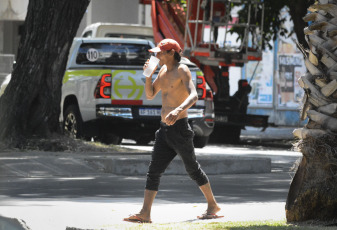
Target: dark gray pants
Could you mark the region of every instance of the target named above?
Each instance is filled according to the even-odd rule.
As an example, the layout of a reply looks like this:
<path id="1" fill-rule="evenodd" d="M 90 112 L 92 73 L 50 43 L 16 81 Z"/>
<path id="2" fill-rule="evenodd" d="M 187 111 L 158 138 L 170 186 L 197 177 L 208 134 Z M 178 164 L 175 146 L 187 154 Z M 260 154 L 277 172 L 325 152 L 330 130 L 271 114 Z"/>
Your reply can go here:
<path id="1" fill-rule="evenodd" d="M 190 177 L 200 186 L 207 184 L 209 180 L 197 161 L 195 155 L 193 141 L 194 133 L 189 124 L 187 118 L 179 119 L 173 126 L 168 126 L 162 122 L 160 128 L 156 133 L 156 137 L 154 146 L 152 154 L 152 159 L 150 163 L 149 168 L 147 175 L 146 189 L 151 190 L 158 191 L 161 176 L 175 156 L 179 155 L 183 161 L 186 170 Z"/>

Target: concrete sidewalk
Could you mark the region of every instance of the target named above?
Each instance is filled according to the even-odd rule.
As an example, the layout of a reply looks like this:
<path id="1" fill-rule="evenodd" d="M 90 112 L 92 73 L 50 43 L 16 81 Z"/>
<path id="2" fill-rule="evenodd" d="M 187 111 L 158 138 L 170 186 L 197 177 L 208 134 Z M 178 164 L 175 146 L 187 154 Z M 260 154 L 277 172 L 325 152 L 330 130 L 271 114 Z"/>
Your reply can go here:
<path id="1" fill-rule="evenodd" d="M 72 227 L 79 229 L 126 229 L 135 225 L 121 220 L 130 214 L 138 212 L 141 208 L 145 177 L 144 169 L 139 169 L 139 165 L 125 160 L 135 159 L 148 167 L 149 153 L 110 154 L 106 153 L 96 153 L 76 154 L 72 153 L 14 152 L 10 153 L 0 153 L 0 230 L 17 230 L 28 229 L 24 223 L 32 230 L 61 230 Z M 185 175 L 176 175 L 164 174 L 160 190 L 153 206 L 152 219 L 154 223 L 214 222 L 256 220 L 285 220 L 284 206 L 287 193 L 293 173 L 288 170 L 302 154 L 287 150 L 254 148 L 250 147 L 230 146 L 220 149 L 215 146 L 210 147 L 196 150 L 196 154 L 202 165 L 210 178 L 215 196 L 222 208 L 220 214 L 226 216 L 221 219 L 202 221 L 195 218 L 204 212 L 206 205 L 202 194 L 192 181 Z M 244 160 L 256 165 L 260 162 L 266 162 L 265 166 L 260 164 L 259 168 L 270 167 L 265 173 L 250 171 L 233 175 L 234 171 L 217 173 L 213 166 L 228 159 L 237 159 L 239 163 Z M 211 167 L 206 167 L 205 163 L 208 158 L 212 158 Z M 170 174 L 179 174 L 181 169 L 173 168 Z M 124 172 L 112 171 L 118 169 L 124 169 Z M 138 173 L 130 173 L 131 168 Z M 223 165 L 218 168 L 229 167 Z M 289 136 L 289 131 L 284 132 Z"/>
<path id="2" fill-rule="evenodd" d="M 273 140 L 291 140 L 294 138 L 292 132 L 297 128 L 301 128 L 299 127 L 290 127 L 286 126 L 272 127 L 268 127 L 265 131 L 261 132 L 261 128 L 249 127 L 244 128 L 246 129 L 241 131 L 241 139 L 248 139 L 255 140 L 253 139 Z"/>

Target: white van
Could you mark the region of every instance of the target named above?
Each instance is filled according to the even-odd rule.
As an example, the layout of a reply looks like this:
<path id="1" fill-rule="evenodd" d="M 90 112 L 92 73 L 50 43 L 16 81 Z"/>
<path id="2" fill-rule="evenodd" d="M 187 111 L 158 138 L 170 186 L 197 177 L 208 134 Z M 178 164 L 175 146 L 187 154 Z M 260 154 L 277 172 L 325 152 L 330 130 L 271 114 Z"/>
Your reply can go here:
<path id="1" fill-rule="evenodd" d="M 84 37 L 88 38 L 101 37 L 124 38 L 134 38 L 150 40 L 150 41 L 154 42 L 153 32 L 153 28 L 150 26 L 146 26 L 137 24 L 115 23 L 104 23 L 98 22 L 100 23 L 95 23 L 90 25 L 85 28 L 81 36 Z"/>
<path id="2" fill-rule="evenodd" d="M 152 100 L 146 100 L 144 87 L 145 77 L 143 73 L 143 65 L 150 56 L 149 50 L 155 46 L 152 42 L 142 39 L 106 38 L 75 38 L 69 56 L 65 74 L 63 79 L 60 120 L 63 124 L 63 129 L 66 134 L 73 137 L 83 137 L 90 140 L 92 136 L 107 144 L 119 144 L 123 138 L 135 140 L 139 144 L 146 144 L 155 139 L 155 133 L 160 124 L 162 103 L 160 93 Z M 214 116 L 212 94 L 205 82 L 204 76 L 200 69 L 186 58 L 182 58 L 181 62 L 190 68 L 192 80 L 196 87 L 199 99 L 188 111 L 189 121 L 195 133 L 194 142 L 195 147 L 204 147 L 207 143 L 210 135 L 214 128 Z M 154 73 L 154 80 L 160 70 Z"/>

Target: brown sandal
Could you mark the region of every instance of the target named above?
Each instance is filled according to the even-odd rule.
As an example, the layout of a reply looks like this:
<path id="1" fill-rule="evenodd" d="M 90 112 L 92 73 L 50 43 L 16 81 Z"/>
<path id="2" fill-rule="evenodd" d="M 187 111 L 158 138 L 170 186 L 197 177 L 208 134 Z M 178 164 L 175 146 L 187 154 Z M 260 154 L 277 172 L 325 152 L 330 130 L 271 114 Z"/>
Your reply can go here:
<path id="1" fill-rule="evenodd" d="M 123 220 L 128 222 L 139 223 L 152 223 L 152 221 L 150 220 L 144 220 L 143 218 L 139 217 L 136 215 L 131 215 L 127 218 L 124 218 Z"/>

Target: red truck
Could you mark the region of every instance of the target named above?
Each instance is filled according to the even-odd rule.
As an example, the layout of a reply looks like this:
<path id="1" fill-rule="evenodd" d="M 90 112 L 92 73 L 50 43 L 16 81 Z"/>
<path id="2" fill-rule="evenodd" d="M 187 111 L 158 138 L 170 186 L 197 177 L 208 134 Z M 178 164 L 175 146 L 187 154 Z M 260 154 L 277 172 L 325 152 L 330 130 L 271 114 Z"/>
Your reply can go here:
<path id="1" fill-rule="evenodd" d="M 239 141 L 241 130 L 246 126 L 261 127 L 264 131 L 268 126 L 268 116 L 260 115 L 247 114 L 247 107 L 249 103 L 248 95 L 252 89 L 247 80 L 243 79 L 238 81 L 238 90 L 234 95 L 230 95 L 229 68 L 233 66 L 241 67 L 249 61 L 258 61 L 262 60 L 262 42 L 259 35 L 263 32 L 263 17 L 264 7 L 263 0 L 187 0 L 185 5 L 180 4 L 175 1 L 153 0 L 151 1 L 139 1 L 145 4 L 152 4 L 151 13 L 154 39 L 156 43 L 165 38 L 172 38 L 179 42 L 184 50 L 184 54 L 203 71 L 206 81 L 212 89 L 214 97 L 215 127 L 210 139 L 219 142 L 235 143 Z M 235 47 L 228 45 L 228 30 L 233 27 L 240 27 L 244 32 L 244 36 L 241 41 L 241 44 Z M 231 10 L 235 7 L 239 7 L 243 4 L 248 4 L 247 23 L 240 23 L 231 17 Z M 211 38 L 216 41 L 218 31 L 220 27 L 226 30 L 224 41 L 213 42 Z M 210 39 L 205 42 L 204 39 L 206 30 Z M 254 16 L 255 20 L 251 20 Z"/>

